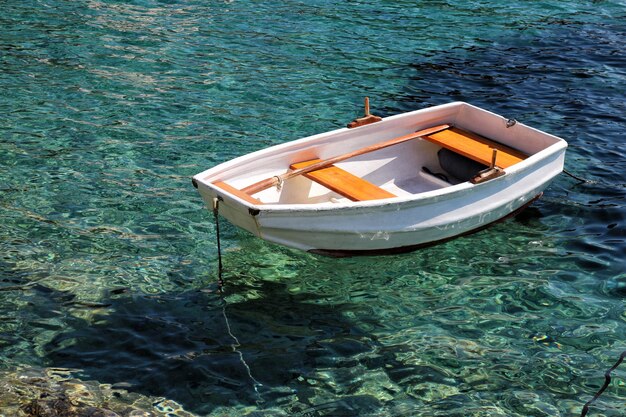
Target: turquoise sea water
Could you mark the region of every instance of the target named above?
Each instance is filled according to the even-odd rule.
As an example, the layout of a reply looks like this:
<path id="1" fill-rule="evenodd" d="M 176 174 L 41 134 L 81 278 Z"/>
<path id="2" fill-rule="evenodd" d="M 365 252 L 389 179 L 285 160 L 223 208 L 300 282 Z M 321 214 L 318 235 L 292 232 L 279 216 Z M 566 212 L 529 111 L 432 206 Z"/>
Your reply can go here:
<path id="1" fill-rule="evenodd" d="M 0 370 L 32 368 L 59 369 L 80 380 L 123 387 L 129 393 L 165 400 L 195 416 L 573 416 L 602 385 L 605 372 L 626 347 L 626 180 L 624 138 L 626 123 L 626 3 L 622 1 L 523 1 L 512 3 L 450 0 L 408 1 L 126 1 L 4 0 L 0 17 Z M 417 252 L 397 256 L 336 259 L 324 258 L 268 244 L 221 222 L 226 284 L 224 296 L 217 293 L 217 254 L 214 221 L 189 181 L 192 175 L 225 160 L 271 145 L 339 127 L 362 113 L 362 97 L 371 97 L 373 113 L 385 116 L 461 99 L 560 136 L 569 141 L 566 169 L 593 181 L 582 185 L 562 174 L 533 206 L 518 217 L 481 232 Z M 626 414 L 626 368 L 617 370 L 608 389 L 592 407 L 589 415 L 618 416 Z M 152 412 L 165 408 L 156 400 Z M 0 414 L 11 406 L 0 402 Z"/>

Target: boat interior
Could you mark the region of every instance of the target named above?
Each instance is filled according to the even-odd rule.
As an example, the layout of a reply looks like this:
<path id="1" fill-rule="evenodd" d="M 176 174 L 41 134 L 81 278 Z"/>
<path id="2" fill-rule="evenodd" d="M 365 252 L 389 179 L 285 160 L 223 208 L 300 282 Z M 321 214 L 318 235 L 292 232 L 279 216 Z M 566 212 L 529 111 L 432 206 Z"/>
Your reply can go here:
<path id="1" fill-rule="evenodd" d="M 503 175 L 505 169 L 529 157 L 523 152 L 460 128 L 445 125 L 441 130 L 396 144 L 367 152 L 279 182 L 279 186 L 274 186 L 255 193 L 247 193 L 240 188 L 221 181 L 213 182 L 214 185 L 253 204 L 310 204 L 356 202 L 409 196 L 450 186 L 467 181 L 476 183 Z M 317 164 L 324 160 L 319 158 L 306 158 L 290 164 L 289 169 L 293 171 Z"/>

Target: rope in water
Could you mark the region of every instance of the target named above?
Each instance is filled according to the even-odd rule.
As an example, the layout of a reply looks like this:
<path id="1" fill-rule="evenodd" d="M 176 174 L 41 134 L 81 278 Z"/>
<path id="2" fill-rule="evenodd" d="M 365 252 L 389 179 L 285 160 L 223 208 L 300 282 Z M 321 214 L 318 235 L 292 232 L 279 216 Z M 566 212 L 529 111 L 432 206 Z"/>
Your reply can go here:
<path id="1" fill-rule="evenodd" d="M 563 172 L 564 173 L 572 178 L 577 180 L 581 182 L 582 183 L 590 183 L 593 181 L 587 180 L 585 179 L 575 175 L 568 171 L 564 169 Z"/>
<path id="2" fill-rule="evenodd" d="M 601 181 L 593 180 L 589 180 L 578 176 L 564 169 L 563 173 L 578 181 L 582 184 L 595 184 L 606 187 L 611 188 L 626 188 L 626 184 L 613 184 Z"/>
<path id="3" fill-rule="evenodd" d="M 233 352 L 238 354 L 240 361 L 244 367 L 247 373 L 247 375 L 251 381 L 258 400 L 261 402 L 264 402 L 259 391 L 259 387 L 263 386 L 252 374 L 251 368 L 246 361 L 244 357 L 242 352 L 238 349 L 241 345 L 238 339 L 232 332 L 226 311 L 227 302 L 224 300 L 223 308 L 222 311 L 225 322 L 229 336 L 235 341 L 231 344 L 231 348 Z"/>
<path id="4" fill-rule="evenodd" d="M 588 414 L 589 407 L 592 403 L 596 401 L 605 390 L 608 386 L 611 380 L 611 375 L 610 377 L 611 372 L 617 368 L 622 362 L 626 356 L 626 350 L 623 351 L 618 360 L 605 374 L 605 382 L 604 384 L 591 400 L 587 402 L 584 406 L 580 417 L 584 417 Z"/>

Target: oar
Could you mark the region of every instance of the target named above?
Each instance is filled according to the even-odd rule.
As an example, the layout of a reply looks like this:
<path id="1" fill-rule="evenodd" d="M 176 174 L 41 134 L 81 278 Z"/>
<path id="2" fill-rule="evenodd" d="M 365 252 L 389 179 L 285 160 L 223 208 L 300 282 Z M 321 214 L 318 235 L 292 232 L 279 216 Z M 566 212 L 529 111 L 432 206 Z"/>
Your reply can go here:
<path id="1" fill-rule="evenodd" d="M 291 178 L 327 167 L 341 161 L 357 156 L 408 141 L 419 137 L 433 134 L 446 129 L 450 128 L 450 125 L 444 124 L 422 130 L 386 141 L 356 150 L 352 152 L 327 159 L 305 167 L 290 171 L 280 175 L 265 179 L 244 188 L 241 191 L 249 195 L 252 195 L 281 183 Z"/>

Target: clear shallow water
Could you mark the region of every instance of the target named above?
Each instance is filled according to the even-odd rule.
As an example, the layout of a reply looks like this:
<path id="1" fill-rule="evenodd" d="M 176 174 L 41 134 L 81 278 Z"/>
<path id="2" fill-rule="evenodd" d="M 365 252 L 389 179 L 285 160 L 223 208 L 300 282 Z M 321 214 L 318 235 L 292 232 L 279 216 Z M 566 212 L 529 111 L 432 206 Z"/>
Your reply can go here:
<path id="1" fill-rule="evenodd" d="M 549 416 L 579 415 L 581 407 L 603 383 L 603 374 L 626 347 L 625 196 L 623 133 L 626 122 L 626 4 L 620 1 L 491 3 L 482 1 L 363 2 L 67 2 L 11 0 L 3 4 L 0 29 L 0 367 L 71 368 L 73 377 L 126 387 L 133 394 L 168 398 L 195 415 Z M 565 138 L 569 143 L 566 168 L 595 182 L 581 185 L 562 175 L 524 215 L 473 235 L 409 255 L 336 260 L 318 257 L 267 244 L 222 222 L 227 286 L 224 298 L 216 294 L 216 247 L 213 221 L 190 182 L 190 176 L 215 164 L 259 148 L 335 128 L 361 114 L 362 96 L 371 96 L 373 112 L 384 116 L 455 100 L 465 100 Z M 626 370 L 617 369 L 611 385 L 589 415 L 623 416 Z"/>

